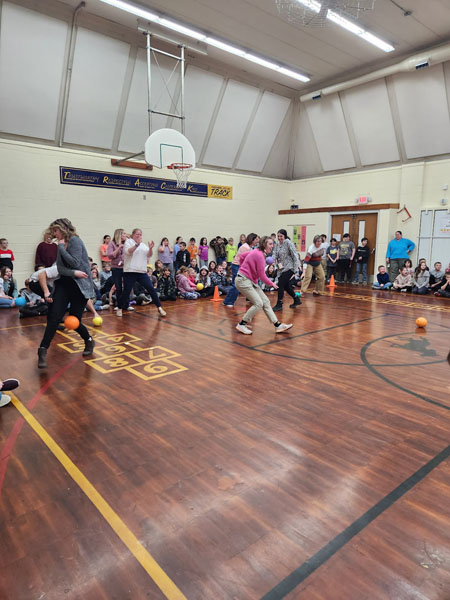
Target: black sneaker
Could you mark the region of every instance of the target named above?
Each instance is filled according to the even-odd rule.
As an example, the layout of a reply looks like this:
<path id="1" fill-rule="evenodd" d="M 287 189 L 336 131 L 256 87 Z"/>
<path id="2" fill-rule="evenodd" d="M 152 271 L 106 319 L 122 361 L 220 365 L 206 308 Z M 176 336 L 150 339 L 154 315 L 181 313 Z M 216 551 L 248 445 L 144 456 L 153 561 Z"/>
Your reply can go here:
<path id="1" fill-rule="evenodd" d="M 273 311 L 276 312 L 281 311 L 282 309 L 282 302 L 277 302 L 277 304 L 273 307 Z"/>
<path id="2" fill-rule="evenodd" d="M 39 347 L 38 350 L 38 368 L 47 368 L 47 363 L 46 359 L 47 353 L 47 348 L 43 347 Z"/>
<path id="3" fill-rule="evenodd" d="M 302 304 L 300 297 L 296 296 L 293 303 L 288 307 L 293 308 Z"/>
<path id="4" fill-rule="evenodd" d="M 7 379 L 2 382 L 3 384 L 1 390 L 4 391 L 11 391 L 17 388 L 20 384 L 19 380 L 15 379 Z"/>
<path id="5" fill-rule="evenodd" d="M 89 339 L 85 341 L 85 346 L 84 350 L 82 354 L 84 356 L 88 356 L 92 354 L 94 350 L 95 343 L 93 338 L 91 336 Z"/>

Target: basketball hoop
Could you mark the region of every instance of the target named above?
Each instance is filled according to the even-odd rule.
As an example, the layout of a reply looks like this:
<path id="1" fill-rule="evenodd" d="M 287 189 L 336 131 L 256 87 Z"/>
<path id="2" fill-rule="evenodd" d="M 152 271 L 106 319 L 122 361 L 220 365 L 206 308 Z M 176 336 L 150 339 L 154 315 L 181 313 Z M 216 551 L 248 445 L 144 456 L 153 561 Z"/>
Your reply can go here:
<path id="1" fill-rule="evenodd" d="M 187 163 L 173 163 L 168 165 L 167 164 L 167 168 L 173 170 L 175 174 L 177 181 L 177 188 L 186 188 L 188 179 L 194 165 Z"/>

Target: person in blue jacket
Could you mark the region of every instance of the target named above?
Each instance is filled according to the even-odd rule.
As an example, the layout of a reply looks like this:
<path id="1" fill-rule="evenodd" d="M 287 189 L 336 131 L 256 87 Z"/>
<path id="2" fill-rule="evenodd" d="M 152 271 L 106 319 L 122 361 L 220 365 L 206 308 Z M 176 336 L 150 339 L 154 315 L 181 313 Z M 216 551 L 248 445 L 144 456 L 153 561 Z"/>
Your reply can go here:
<path id="1" fill-rule="evenodd" d="M 386 264 L 388 265 L 390 280 L 393 281 L 403 266 L 405 260 L 409 258 L 409 254 L 414 250 L 415 244 L 410 240 L 402 237 L 402 231 L 395 231 L 395 238 L 389 242 L 386 257 Z"/>

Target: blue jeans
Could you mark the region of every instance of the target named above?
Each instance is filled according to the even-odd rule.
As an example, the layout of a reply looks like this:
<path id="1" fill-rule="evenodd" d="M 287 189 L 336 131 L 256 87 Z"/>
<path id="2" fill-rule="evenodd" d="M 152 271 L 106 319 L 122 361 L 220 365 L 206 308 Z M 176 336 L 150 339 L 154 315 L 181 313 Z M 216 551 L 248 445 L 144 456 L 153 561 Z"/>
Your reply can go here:
<path id="1" fill-rule="evenodd" d="M 235 279 L 239 270 L 239 266 L 232 263 L 231 267 L 232 275 L 232 284 L 224 300 L 223 304 L 233 306 L 236 301 L 239 294 L 239 290 L 235 287 Z"/>
<path id="2" fill-rule="evenodd" d="M 11 305 L 13 301 L 13 300 L 6 298 L 1 297 L 0 300 L 0 308 L 9 308 Z"/>
<path id="3" fill-rule="evenodd" d="M 377 281 L 373 283 L 373 289 L 389 289 L 393 287 L 391 286 L 394 285 L 390 282 L 386 283 L 383 288 L 381 288 L 380 284 Z"/>
<path id="4" fill-rule="evenodd" d="M 147 273 L 131 272 L 124 272 L 123 275 L 124 286 L 119 305 L 117 306 L 121 309 L 127 309 L 129 304 L 129 296 L 134 284 L 136 281 L 140 283 L 150 295 L 154 304 L 159 308 L 161 305 L 159 298 Z"/>
<path id="5" fill-rule="evenodd" d="M 354 281 L 359 283 L 359 275 L 361 271 L 362 273 L 362 277 L 363 283 L 367 283 L 367 263 L 357 262 L 356 261 L 356 266 L 355 277 Z"/>

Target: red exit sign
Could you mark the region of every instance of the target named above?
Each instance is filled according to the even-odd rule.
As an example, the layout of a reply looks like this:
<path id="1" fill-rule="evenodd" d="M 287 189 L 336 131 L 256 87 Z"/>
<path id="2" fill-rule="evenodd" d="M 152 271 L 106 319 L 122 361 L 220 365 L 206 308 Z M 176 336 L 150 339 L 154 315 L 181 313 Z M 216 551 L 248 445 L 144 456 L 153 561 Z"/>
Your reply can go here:
<path id="1" fill-rule="evenodd" d="M 360 196 L 356 199 L 356 203 L 359 204 L 366 204 L 370 203 L 372 199 L 371 198 L 370 196 Z"/>

